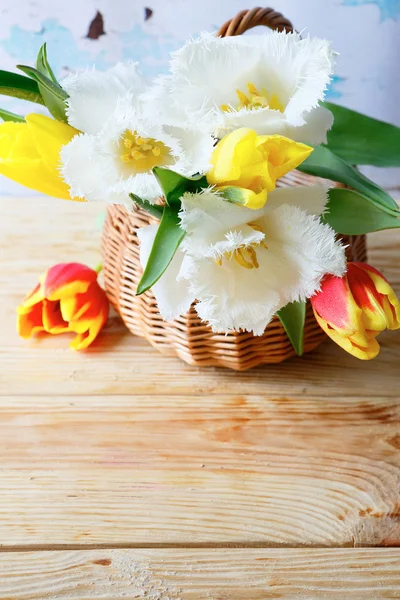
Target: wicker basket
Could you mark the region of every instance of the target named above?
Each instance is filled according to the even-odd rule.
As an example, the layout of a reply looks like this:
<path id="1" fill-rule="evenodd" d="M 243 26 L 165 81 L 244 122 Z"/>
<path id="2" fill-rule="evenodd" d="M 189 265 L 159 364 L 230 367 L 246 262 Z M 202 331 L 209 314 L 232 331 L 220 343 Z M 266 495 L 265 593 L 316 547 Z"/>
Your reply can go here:
<path id="1" fill-rule="evenodd" d="M 123 206 L 115 205 L 108 208 L 103 235 L 103 252 L 105 285 L 110 300 L 131 332 L 146 339 L 161 352 L 178 356 L 191 365 L 202 366 L 220 366 L 238 370 L 245 370 L 261 364 L 279 363 L 295 355 L 293 348 L 279 320 L 275 317 L 262 336 L 255 336 L 247 332 L 234 332 L 226 334 L 214 334 L 210 327 L 201 321 L 193 307 L 183 316 L 171 322 L 164 321 L 158 311 L 157 304 L 151 290 L 140 296 L 134 295 L 142 273 L 139 257 L 138 229 L 154 221 L 148 214 L 140 210 L 129 212 Z M 264 25 L 273 29 L 293 31 L 291 23 L 280 14 L 269 8 L 256 8 L 242 11 L 233 19 L 224 24 L 219 32 L 219 36 L 238 35 L 257 25 Z M 315 320 L 310 305 L 307 309 L 304 339 L 304 352 L 311 352 L 324 340 L 325 335 Z M 343 237 L 347 247 L 348 260 L 366 261 L 366 245 L 365 236 Z M 312 185 L 317 179 L 294 170 L 277 182 L 279 186 Z"/>

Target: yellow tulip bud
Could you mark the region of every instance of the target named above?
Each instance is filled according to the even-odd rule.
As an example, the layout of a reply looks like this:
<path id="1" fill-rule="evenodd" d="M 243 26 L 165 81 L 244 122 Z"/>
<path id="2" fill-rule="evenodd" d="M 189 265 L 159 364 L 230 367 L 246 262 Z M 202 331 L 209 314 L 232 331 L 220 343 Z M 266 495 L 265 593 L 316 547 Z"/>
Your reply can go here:
<path id="1" fill-rule="evenodd" d="M 0 123 L 0 174 L 25 186 L 51 196 L 66 199 L 71 199 L 68 186 L 63 180 L 59 172 L 60 164 L 60 152 L 62 147 L 70 142 L 79 131 L 68 125 L 41 114 L 31 114 L 26 117 L 26 123 L 8 122 Z"/>
<path id="2" fill-rule="evenodd" d="M 212 167 L 207 176 L 208 183 L 215 186 L 226 194 L 231 199 L 253 209 L 259 209 L 266 203 L 268 192 L 275 189 L 277 179 L 299 166 L 309 155 L 314 148 L 279 135 L 257 135 L 255 131 L 247 128 L 240 128 L 227 135 L 220 140 L 213 152 L 211 161 Z"/>

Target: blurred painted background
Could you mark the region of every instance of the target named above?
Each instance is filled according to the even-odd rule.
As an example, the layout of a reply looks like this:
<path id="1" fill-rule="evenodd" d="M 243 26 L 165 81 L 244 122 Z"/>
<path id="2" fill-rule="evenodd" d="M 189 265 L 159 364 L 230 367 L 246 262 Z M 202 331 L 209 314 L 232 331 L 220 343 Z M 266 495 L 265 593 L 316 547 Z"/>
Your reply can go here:
<path id="1" fill-rule="evenodd" d="M 216 31 L 222 23 L 244 8 L 253 8 L 254 2 L 246 0 L 105 0 L 0 0 L 0 68 L 14 70 L 15 63 L 34 64 L 37 51 L 43 42 L 47 42 L 50 62 L 59 77 L 93 64 L 103 70 L 113 65 L 116 61 L 132 59 L 141 63 L 143 73 L 153 77 L 166 71 L 169 53 L 180 46 L 186 38 L 204 31 Z M 337 72 L 328 95 L 329 99 L 377 118 L 400 125 L 400 0 L 277 0 L 274 7 L 291 19 L 297 29 L 332 40 L 334 49 L 339 52 Z M 367 169 L 367 174 L 387 188 L 398 188 L 400 184 L 400 170 Z M 10 98 L 0 96 L 0 107 L 19 112 L 28 110 Z M 0 178 L 0 194 L 17 194 L 23 192 L 18 186 Z"/>

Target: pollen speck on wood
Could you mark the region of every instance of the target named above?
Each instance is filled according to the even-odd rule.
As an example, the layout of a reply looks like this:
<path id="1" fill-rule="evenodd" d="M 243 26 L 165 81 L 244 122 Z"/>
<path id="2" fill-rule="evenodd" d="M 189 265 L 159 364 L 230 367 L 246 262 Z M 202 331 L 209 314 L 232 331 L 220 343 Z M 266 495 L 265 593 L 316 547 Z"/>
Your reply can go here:
<path id="1" fill-rule="evenodd" d="M 102 15 L 98 10 L 96 14 L 89 26 L 87 37 L 88 39 L 97 40 L 101 35 L 105 35 L 106 33 L 104 29 L 104 20 Z"/>

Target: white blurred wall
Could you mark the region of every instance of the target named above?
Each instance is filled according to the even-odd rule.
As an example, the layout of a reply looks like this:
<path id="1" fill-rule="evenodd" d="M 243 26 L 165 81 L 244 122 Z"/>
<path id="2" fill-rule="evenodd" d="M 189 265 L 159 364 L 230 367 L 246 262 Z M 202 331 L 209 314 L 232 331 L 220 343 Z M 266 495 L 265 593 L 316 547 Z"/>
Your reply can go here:
<path id="1" fill-rule="evenodd" d="M 226 20 L 243 8 L 250 8 L 255 5 L 248 0 L 143 0 L 51 0 L 0 0 L 0 68 L 12 70 L 17 62 L 33 65 L 38 48 L 47 41 L 50 60 L 59 78 L 71 70 L 82 69 L 94 63 L 99 69 L 106 69 L 117 61 L 131 59 L 141 61 L 143 73 L 153 76 L 166 71 L 169 52 L 179 47 L 187 37 L 205 31 L 215 31 Z M 274 7 L 291 19 L 297 29 L 332 40 L 334 49 L 339 53 L 336 76 L 329 94 L 329 99 L 377 118 L 400 125 L 400 0 L 279 0 Z M 400 169 L 368 169 L 366 173 L 386 188 L 400 187 Z M 103 15 L 105 34 L 95 40 L 87 39 L 88 26 L 98 10 Z M 0 178 L 0 194 L 21 194 L 21 188 Z M 27 111 L 10 98 L 0 97 L 0 106 L 12 110 Z M 145 19 L 146 11 L 146 7 L 152 11 L 150 18 Z"/>

